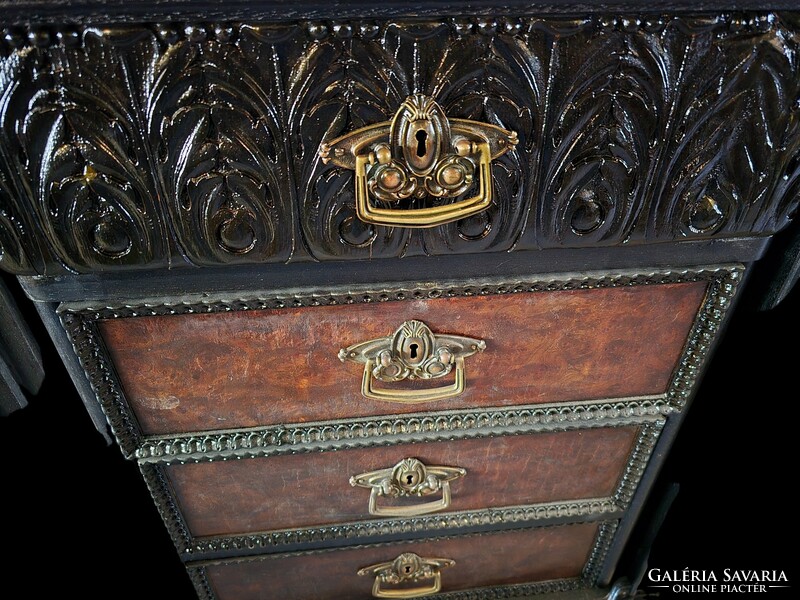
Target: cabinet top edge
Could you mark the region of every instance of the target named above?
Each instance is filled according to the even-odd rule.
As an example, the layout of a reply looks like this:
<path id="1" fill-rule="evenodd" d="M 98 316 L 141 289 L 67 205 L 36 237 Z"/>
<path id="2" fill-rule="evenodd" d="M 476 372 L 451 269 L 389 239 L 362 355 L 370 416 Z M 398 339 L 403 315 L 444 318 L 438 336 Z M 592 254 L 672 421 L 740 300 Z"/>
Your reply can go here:
<path id="1" fill-rule="evenodd" d="M 340 285 L 361 286 L 384 284 L 389 280 L 399 283 L 450 280 L 485 280 L 498 278 L 508 280 L 520 277 L 561 275 L 571 273 L 645 272 L 651 270 L 677 271 L 710 265 L 749 264 L 760 259 L 769 244 L 769 238 L 743 238 L 738 240 L 692 241 L 659 244 L 647 247 L 618 247 L 587 249 L 552 249 L 548 250 L 388 259 L 253 265 L 223 268 L 207 267 L 57 276 L 20 276 L 19 280 L 27 296 L 35 302 L 127 302 L 137 298 L 172 297 L 199 294 L 207 298 L 222 293 L 251 293 L 255 289 L 270 290 L 311 287 L 320 288 Z"/>
<path id="2" fill-rule="evenodd" d="M 246 20 L 289 21 L 307 19 L 385 18 L 406 16 L 423 17 L 446 15 L 495 15 L 512 13 L 516 15 L 634 12 L 639 14 L 670 13 L 696 13 L 712 11 L 753 11 L 798 10 L 797 2 L 790 0 L 706 0 L 702 1 L 680 0 L 608 0 L 601 2 L 581 2 L 573 0 L 548 0 L 543 2 L 527 0 L 507 0 L 500 2 L 489 0 L 471 0 L 463 3 L 450 0 L 430 0 L 423 4 L 404 1 L 375 2 L 363 0 L 314 1 L 298 3 L 285 0 L 230 0 L 223 4 L 210 0 L 151 0 L 132 2 L 121 0 L 0 0 L 0 24 L 13 25 L 59 23 L 135 23 L 180 20 Z"/>

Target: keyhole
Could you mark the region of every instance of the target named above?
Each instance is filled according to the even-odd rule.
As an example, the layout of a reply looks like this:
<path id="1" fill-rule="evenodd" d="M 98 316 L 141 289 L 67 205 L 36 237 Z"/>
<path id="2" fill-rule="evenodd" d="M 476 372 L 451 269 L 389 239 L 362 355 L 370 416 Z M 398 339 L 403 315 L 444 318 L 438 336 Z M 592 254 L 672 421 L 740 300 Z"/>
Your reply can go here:
<path id="1" fill-rule="evenodd" d="M 408 475 L 406 476 L 407 482 L 407 484 L 410 485 L 413 483 L 413 475 Z"/>
<path id="2" fill-rule="evenodd" d="M 427 133 L 425 130 L 418 130 L 415 135 L 417 142 L 416 156 L 423 157 L 426 155 L 427 151 L 426 145 Z"/>
<path id="3" fill-rule="evenodd" d="M 418 344 L 414 343 L 413 343 L 409 345 L 410 353 L 410 357 L 411 359 L 415 359 L 417 358 L 417 354 Z"/>
<path id="4" fill-rule="evenodd" d="M 406 567 L 405 565 L 405 573 L 408 574 L 411 572 L 411 567 L 407 565 Z"/>

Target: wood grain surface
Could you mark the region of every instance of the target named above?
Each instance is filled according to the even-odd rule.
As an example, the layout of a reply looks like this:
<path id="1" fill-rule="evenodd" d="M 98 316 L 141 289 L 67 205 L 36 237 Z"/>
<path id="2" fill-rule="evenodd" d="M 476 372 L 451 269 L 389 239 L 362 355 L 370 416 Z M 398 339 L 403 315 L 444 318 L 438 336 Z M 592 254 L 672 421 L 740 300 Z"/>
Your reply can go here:
<path id="1" fill-rule="evenodd" d="M 360 473 L 392 467 L 404 458 L 417 458 L 425 464 L 466 468 L 468 475 L 451 482 L 452 501 L 451 510 L 470 510 L 564 500 L 606 497 L 612 495 L 622 474 L 639 428 L 630 426 L 417 444 L 410 444 L 316 453 L 167 466 L 166 472 L 187 525 L 194 536 L 228 535 L 297 527 L 323 525 L 374 518 L 368 514 L 369 489 L 349 486 L 349 478 Z M 442 495 L 437 494 L 420 499 L 378 499 L 381 506 L 393 504 L 409 505 L 438 500 Z"/>
<path id="2" fill-rule="evenodd" d="M 705 293 L 705 282 L 422 300 L 336 306 L 191 315 L 120 318 L 101 321 L 100 329 L 127 398 L 145 434 L 161 434 L 434 410 L 544 403 L 664 393 Z M 466 359 L 467 391 L 455 398 L 412 405 L 368 400 L 360 395 L 362 365 L 339 362 L 338 349 L 362 341 L 388 336 L 405 320 L 421 319 L 436 333 L 463 335 L 486 340 L 486 351 Z M 448 385 L 452 379 L 444 378 L 425 383 L 434 386 Z"/>
<path id="3" fill-rule="evenodd" d="M 358 600 L 372 598 L 371 591 L 374 578 L 355 575 L 359 569 L 373 564 L 392 560 L 404 552 L 413 552 L 422 557 L 451 558 L 456 565 L 442 569 L 442 592 L 483 586 L 515 584 L 579 576 L 589 554 L 597 533 L 598 523 L 587 523 L 420 542 L 322 552 L 318 554 L 274 557 L 207 566 L 207 577 L 219 600 L 263 600 L 271 590 L 284 600 Z"/>

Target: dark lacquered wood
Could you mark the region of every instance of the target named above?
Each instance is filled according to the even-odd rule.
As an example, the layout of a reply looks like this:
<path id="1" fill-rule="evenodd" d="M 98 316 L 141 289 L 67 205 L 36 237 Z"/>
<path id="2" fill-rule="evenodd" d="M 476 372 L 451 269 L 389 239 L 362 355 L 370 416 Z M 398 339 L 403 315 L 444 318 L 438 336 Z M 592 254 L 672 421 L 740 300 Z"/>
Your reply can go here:
<path id="1" fill-rule="evenodd" d="M 369 489 L 349 486 L 350 475 L 391 467 L 406 457 L 417 458 L 426 464 L 462 467 L 468 471 L 466 476 L 451 483 L 452 499 L 451 510 L 468 510 L 610 496 L 622 474 L 639 427 L 621 427 L 418 444 L 410 444 L 322 453 L 291 455 L 233 461 L 177 465 L 165 468 L 190 531 L 196 536 L 225 535 L 306 526 L 329 524 L 373 518 L 368 513 Z M 403 500 L 403 506 L 440 499 L 440 494 L 429 497 Z M 391 500 L 380 498 L 380 505 L 392 504 Z"/>
<path id="2" fill-rule="evenodd" d="M 409 412 L 595 399 L 664 393 L 704 294 L 705 282 L 439 299 L 192 315 L 109 319 L 99 326 L 133 411 L 146 435 Z M 411 405 L 367 400 L 359 394 L 363 366 L 338 361 L 338 349 L 361 341 L 391 335 L 404 320 L 421 319 L 436 333 L 464 335 L 486 340 L 487 350 L 466 360 L 467 391 L 454 399 Z M 446 385 L 451 380 L 439 379 L 431 384 Z"/>
<path id="3" fill-rule="evenodd" d="M 373 578 L 355 575 L 358 569 L 377 563 L 392 560 L 404 552 L 413 552 L 423 557 L 449 558 L 457 561 L 455 565 L 442 570 L 442 592 L 483 586 L 513 584 L 579 576 L 590 552 L 598 527 L 595 522 L 529 530 L 524 530 L 423 542 L 331 551 L 310 555 L 271 557 L 234 563 L 207 566 L 208 579 L 219 600 L 262 600 L 267 597 L 279 597 L 285 600 L 358 600 L 371 598 Z M 274 595 L 265 594 L 266 589 L 273 591 Z"/>
<path id="4" fill-rule="evenodd" d="M 104 27 L 75 27 L 73 18 L 58 20 L 59 8 L 0 10 L 0 22 L 55 19 L 43 28 L 11 28 L 0 44 L 0 122 L 25 124 L 24 135 L 5 127 L 0 136 L 2 270 L 44 276 L 163 269 L 186 263 L 199 267 L 274 264 L 308 260 L 361 261 L 412 256 L 518 252 L 543 248 L 591 248 L 773 234 L 788 223 L 795 209 L 793 183 L 800 171 L 794 158 L 800 139 L 794 120 L 797 73 L 794 42 L 800 29 L 795 15 L 770 13 L 744 17 L 715 14 L 642 19 L 644 26 L 616 27 L 614 4 L 595 3 L 594 10 L 607 15 L 587 18 L 588 2 L 562 7 L 564 15 L 545 17 L 536 3 L 477 3 L 494 16 L 456 24 L 449 17 L 476 14 L 471 5 L 444 3 L 314 2 L 315 8 L 290 9 L 286 2 L 225 4 L 202 13 L 209 2 L 164 2 L 169 10 L 134 10 L 134 2 L 76 0 L 75 15 L 90 7 L 91 21 Z M 491 162 L 492 203 L 480 216 L 421 230 L 365 226 L 352 211 L 353 174 L 318 158 L 322 145 L 341 135 L 391 119 L 409 93 L 431 92 L 450 118 L 476 119 L 513 130 L 520 139 L 514 151 Z M 145 26 L 108 26 L 124 16 L 188 15 Z M 354 23 L 308 22 L 298 14 L 356 15 Z M 437 204 L 434 198 L 413 196 L 396 202 L 392 209 L 407 210 Z M 234 24 L 218 35 L 211 23 L 219 10 Z M 257 25 L 278 11 L 280 24 Z M 693 13 L 722 3 L 692 4 Z M 502 14 L 510 25 L 498 27 L 493 18 Z M 619 103 L 621 89 L 632 101 Z M 766 85 L 771 93 L 749 93 Z M 713 82 L 713 93 L 699 82 Z"/>

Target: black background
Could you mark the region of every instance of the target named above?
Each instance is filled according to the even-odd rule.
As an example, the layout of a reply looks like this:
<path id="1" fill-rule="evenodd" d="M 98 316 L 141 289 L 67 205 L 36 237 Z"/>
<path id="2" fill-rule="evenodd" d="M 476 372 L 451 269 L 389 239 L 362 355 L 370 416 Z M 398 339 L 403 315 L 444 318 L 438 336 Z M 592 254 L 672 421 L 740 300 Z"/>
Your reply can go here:
<path id="1" fill-rule="evenodd" d="M 778 308 L 764 313 L 754 308 L 765 292 L 769 271 L 777 259 L 774 254 L 759 265 L 760 276 L 748 282 L 700 386 L 656 489 L 676 481 L 681 490 L 653 546 L 650 565 L 664 570 L 715 569 L 719 577 L 723 568 L 784 570 L 796 590 L 794 551 L 796 502 L 788 487 L 797 474 L 795 445 L 798 395 L 795 384 L 798 367 L 800 290 L 796 289 Z M 29 306 L 23 306 L 42 347 L 47 375 L 43 388 L 26 408 L 0 420 L 2 496 L 2 536 L 4 549 L 0 595 L 7 597 L 41 597 L 46 593 L 75 593 L 84 598 L 193 598 L 192 587 L 134 463 L 123 460 L 116 446 L 108 446 L 95 430 L 39 321 Z M 766 597 L 789 592 L 775 589 Z"/>

